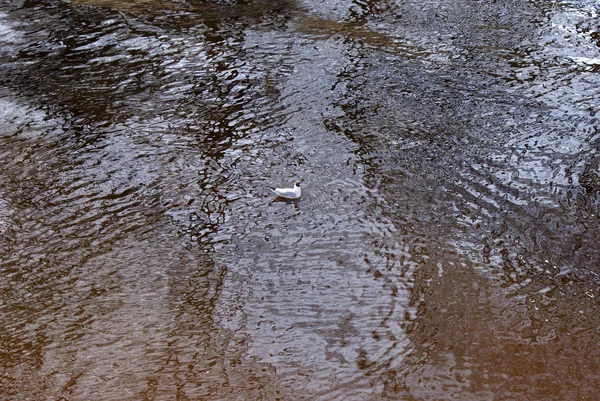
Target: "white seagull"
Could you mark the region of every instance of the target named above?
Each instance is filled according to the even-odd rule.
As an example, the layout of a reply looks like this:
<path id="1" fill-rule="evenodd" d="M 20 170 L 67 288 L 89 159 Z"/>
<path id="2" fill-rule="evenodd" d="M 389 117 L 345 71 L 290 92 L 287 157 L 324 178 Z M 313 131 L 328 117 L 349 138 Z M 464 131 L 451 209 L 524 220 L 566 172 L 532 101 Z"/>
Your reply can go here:
<path id="1" fill-rule="evenodd" d="M 301 194 L 301 190 L 300 185 L 303 180 L 297 180 L 299 181 L 295 181 L 294 186 L 293 188 L 273 188 L 273 190 L 277 196 L 287 199 L 296 199 L 300 198 Z"/>

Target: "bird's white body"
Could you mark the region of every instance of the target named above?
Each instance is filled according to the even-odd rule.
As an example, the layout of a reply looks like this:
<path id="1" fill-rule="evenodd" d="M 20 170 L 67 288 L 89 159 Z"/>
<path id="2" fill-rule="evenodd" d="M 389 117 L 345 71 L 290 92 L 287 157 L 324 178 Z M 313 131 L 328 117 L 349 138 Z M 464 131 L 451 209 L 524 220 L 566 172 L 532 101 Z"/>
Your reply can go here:
<path id="1" fill-rule="evenodd" d="M 293 188 L 274 188 L 273 190 L 279 197 L 287 199 L 296 199 L 300 198 L 301 194 L 301 190 L 300 185 L 301 181 L 296 181 Z"/>

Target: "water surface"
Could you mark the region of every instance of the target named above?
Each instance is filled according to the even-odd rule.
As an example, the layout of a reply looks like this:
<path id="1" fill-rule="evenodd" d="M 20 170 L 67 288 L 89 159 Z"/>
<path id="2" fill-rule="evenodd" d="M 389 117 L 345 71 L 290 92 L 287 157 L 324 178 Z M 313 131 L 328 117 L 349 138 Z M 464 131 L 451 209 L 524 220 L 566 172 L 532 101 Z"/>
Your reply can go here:
<path id="1" fill-rule="evenodd" d="M 115 0 L 23 1 L 0 5 L 0 354 L 0 398 L 8 400 L 545 400 L 596 399 L 600 385 L 599 243 L 600 139 L 598 128 L 600 45 L 599 4 L 593 1 L 236 1 L 119 1 Z M 303 199 L 292 203 L 275 200 L 269 187 L 289 185 L 303 177 Z"/>

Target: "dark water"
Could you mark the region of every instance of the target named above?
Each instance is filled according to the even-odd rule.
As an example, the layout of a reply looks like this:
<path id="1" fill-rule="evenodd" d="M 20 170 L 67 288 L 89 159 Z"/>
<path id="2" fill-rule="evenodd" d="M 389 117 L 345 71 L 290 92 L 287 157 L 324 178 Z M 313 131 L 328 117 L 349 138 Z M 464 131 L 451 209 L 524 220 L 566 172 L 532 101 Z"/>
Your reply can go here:
<path id="1" fill-rule="evenodd" d="M 597 400 L 600 393 L 600 136 L 597 111 L 600 104 L 600 3 L 593 1 L 343 1 L 170 1 L 4 1 L 0 15 L 0 400 Z M 270 186 L 286 186 L 303 177 L 303 198 L 295 203 L 274 201 Z"/>

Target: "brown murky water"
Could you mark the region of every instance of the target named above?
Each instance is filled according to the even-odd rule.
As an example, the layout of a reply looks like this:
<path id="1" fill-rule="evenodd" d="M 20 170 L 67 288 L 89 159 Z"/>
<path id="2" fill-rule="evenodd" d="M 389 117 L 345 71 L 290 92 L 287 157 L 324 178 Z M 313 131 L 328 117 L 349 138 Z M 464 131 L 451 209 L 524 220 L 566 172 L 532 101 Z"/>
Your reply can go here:
<path id="1" fill-rule="evenodd" d="M 598 400 L 600 392 L 600 136 L 597 112 L 600 102 L 600 3 L 593 1 L 226 1 L 26 1 L 4 2 L 0 9 L 0 400 Z M 304 178 L 303 199 L 292 203 L 275 200 L 269 187 L 290 185 L 296 178 Z"/>

